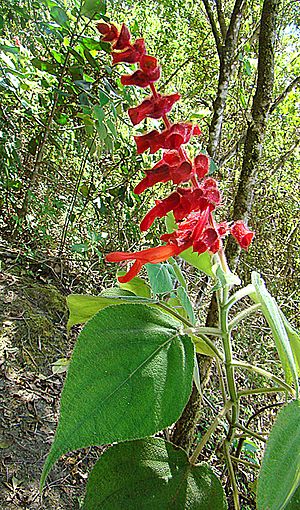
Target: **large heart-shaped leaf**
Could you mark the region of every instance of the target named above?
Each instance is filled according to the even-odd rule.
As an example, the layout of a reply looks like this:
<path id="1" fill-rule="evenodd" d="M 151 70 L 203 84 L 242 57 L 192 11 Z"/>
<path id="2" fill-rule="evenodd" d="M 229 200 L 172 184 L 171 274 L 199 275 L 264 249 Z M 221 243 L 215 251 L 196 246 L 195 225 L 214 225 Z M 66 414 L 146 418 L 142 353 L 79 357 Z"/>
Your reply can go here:
<path id="1" fill-rule="evenodd" d="M 53 445 L 44 467 L 42 483 L 55 461 L 65 452 L 92 445 L 98 445 L 124 440 L 142 438 L 153 434 L 174 423 L 179 417 L 189 397 L 192 386 L 194 359 L 194 347 L 189 337 L 181 333 L 182 327 L 181 323 L 157 309 L 143 305 L 122 305 L 104 308 L 88 322 L 80 334 L 72 357 L 61 399 L 60 418 Z"/>
<path id="2" fill-rule="evenodd" d="M 108 449 L 96 464 L 88 480 L 86 497 L 83 508 L 85 510 L 113 510 L 117 509 L 128 510 L 136 509 L 145 510 L 181 510 L 185 509 L 194 510 L 225 510 L 227 506 L 223 489 L 217 477 L 207 465 L 203 464 L 195 466 L 190 464 L 185 451 L 161 439 L 148 438 L 144 440 L 122 443 Z"/>
<path id="3" fill-rule="evenodd" d="M 258 510 L 283 510 L 290 501 L 293 509 L 292 498 L 300 483 L 300 401 L 296 400 L 291 402 L 281 410 L 273 427 L 267 444 L 258 481 L 257 500 Z"/>

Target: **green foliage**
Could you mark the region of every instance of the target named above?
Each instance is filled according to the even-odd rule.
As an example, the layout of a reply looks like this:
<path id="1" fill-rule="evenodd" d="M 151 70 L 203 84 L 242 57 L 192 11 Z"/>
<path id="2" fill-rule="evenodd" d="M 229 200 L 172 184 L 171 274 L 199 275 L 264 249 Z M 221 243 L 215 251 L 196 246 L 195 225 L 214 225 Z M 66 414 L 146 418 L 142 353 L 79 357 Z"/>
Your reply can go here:
<path id="1" fill-rule="evenodd" d="M 300 483 L 300 401 L 297 400 L 290 403 L 281 410 L 272 429 L 267 445 L 258 482 L 257 497 L 258 510 L 264 510 L 267 508 L 271 510 L 283 510 L 286 508 L 297 508 L 295 500 L 299 498 L 299 488 L 295 495 L 295 499 L 293 502 L 293 495 L 297 489 Z M 286 505 L 290 502 L 290 506 Z"/>
<path id="2" fill-rule="evenodd" d="M 283 322 L 281 316 L 280 310 L 275 300 L 267 290 L 263 281 L 260 277 L 258 273 L 254 272 L 252 274 L 252 282 L 255 288 L 256 294 L 256 300 L 260 303 L 262 312 L 272 331 L 273 336 L 280 359 L 285 372 L 285 375 L 288 382 L 294 381 L 298 393 L 298 377 L 297 370 L 292 348 Z"/>
<path id="3" fill-rule="evenodd" d="M 150 263 L 145 265 L 146 267 L 151 287 L 154 295 L 168 293 L 172 291 L 174 287 L 175 274 L 172 266 L 168 263 L 162 263 L 154 264 Z"/>
<path id="4" fill-rule="evenodd" d="M 71 361 L 61 400 L 60 420 L 52 447 L 44 467 L 42 485 L 54 462 L 65 452 L 88 446 L 145 437 L 159 431 L 175 422 L 181 414 L 191 392 L 194 362 L 194 347 L 189 337 L 181 333 L 181 323 L 156 309 L 139 304 L 108 307 L 102 310 L 89 321 L 80 334 Z"/>
<path id="5" fill-rule="evenodd" d="M 227 508 L 224 492 L 218 479 L 210 468 L 204 464 L 193 466 L 189 463 L 186 453 L 161 439 L 147 439 L 147 440 L 122 443 L 112 447 L 102 455 L 90 475 L 87 487 L 87 492 L 83 508 L 87 510 L 114 509 L 118 508 L 127 509 L 139 508 L 143 510 L 151 510 L 155 508 L 162 510 L 172 509 L 179 510 L 186 508 L 193 510 L 201 509 L 206 510 L 223 510 Z"/>

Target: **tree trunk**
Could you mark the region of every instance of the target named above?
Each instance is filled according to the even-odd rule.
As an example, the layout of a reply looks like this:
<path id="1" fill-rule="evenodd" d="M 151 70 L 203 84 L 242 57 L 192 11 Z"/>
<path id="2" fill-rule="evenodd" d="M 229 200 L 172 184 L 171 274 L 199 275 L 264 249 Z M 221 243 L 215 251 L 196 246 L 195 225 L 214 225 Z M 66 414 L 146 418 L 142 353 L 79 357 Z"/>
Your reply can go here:
<path id="1" fill-rule="evenodd" d="M 254 189 L 256 180 L 257 168 L 262 154 L 263 142 L 267 126 L 268 116 L 272 103 L 272 99 L 274 80 L 274 63 L 275 41 L 279 8 L 282 0 L 265 0 L 263 6 L 260 27 L 258 69 L 258 74 L 256 91 L 253 100 L 251 112 L 251 120 L 248 126 L 245 142 L 242 166 L 238 187 L 234 202 L 233 215 L 234 220 L 242 219 L 247 222 L 251 209 Z M 240 250 L 239 246 L 232 237 L 227 240 L 226 253 L 229 264 L 232 270 L 237 266 Z"/>

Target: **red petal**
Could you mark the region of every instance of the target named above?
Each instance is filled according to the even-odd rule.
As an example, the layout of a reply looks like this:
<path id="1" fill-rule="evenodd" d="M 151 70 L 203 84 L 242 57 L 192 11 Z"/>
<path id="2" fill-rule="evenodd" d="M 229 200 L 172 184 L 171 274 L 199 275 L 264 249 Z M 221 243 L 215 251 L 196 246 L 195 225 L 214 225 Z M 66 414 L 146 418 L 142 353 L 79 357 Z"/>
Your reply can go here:
<path id="1" fill-rule="evenodd" d="M 136 63 L 140 61 L 141 57 L 145 52 L 146 51 L 145 46 L 144 39 L 138 39 L 132 46 L 130 45 L 125 51 L 121 52 L 112 52 L 113 61 L 113 65 L 119 63 L 123 62 L 130 63 Z"/>
<path id="2" fill-rule="evenodd" d="M 243 249 L 247 250 L 254 236 L 254 233 L 250 231 L 244 223 L 242 220 L 235 222 L 235 223 L 231 228 L 231 233 Z"/>
<path id="3" fill-rule="evenodd" d="M 118 281 L 121 283 L 126 283 L 128 282 L 138 274 L 143 265 L 142 261 L 136 260 L 129 270 L 126 274 L 122 276 L 118 276 Z"/>
<path id="4" fill-rule="evenodd" d="M 194 162 L 195 170 L 197 175 L 199 179 L 201 179 L 208 173 L 209 169 L 209 159 L 206 155 L 202 154 L 200 154 L 195 158 Z"/>
<path id="5" fill-rule="evenodd" d="M 118 38 L 119 34 L 118 28 L 113 24 L 102 23 L 98 23 L 97 26 L 98 31 L 103 35 L 102 40 L 104 42 L 111 42 L 115 41 Z"/>
<path id="6" fill-rule="evenodd" d="M 121 50 L 127 48 L 130 44 L 130 33 L 126 25 L 123 23 L 118 39 L 113 48 L 117 50 Z"/>
<path id="7" fill-rule="evenodd" d="M 146 215 L 142 221 L 140 225 L 141 232 L 147 230 L 152 224 L 156 218 L 161 218 L 166 215 L 169 211 L 173 210 L 179 204 L 180 196 L 177 192 L 173 192 L 168 198 L 162 200 L 158 200 L 156 204 Z"/>
<path id="8" fill-rule="evenodd" d="M 158 63 L 156 58 L 148 55 L 143 55 L 140 62 L 140 66 L 143 71 L 147 73 L 150 71 L 154 71 L 157 67 L 157 65 Z"/>

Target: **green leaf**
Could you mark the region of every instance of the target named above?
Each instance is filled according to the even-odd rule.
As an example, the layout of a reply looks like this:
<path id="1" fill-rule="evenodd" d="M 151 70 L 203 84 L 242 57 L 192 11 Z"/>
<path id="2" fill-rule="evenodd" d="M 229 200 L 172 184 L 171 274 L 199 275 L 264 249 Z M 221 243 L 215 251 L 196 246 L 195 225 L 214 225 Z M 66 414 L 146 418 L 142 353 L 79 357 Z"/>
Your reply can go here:
<path id="1" fill-rule="evenodd" d="M 167 293 L 173 290 L 174 284 L 174 277 L 170 270 L 173 267 L 167 263 L 159 263 L 155 264 L 149 263 L 145 265 L 148 275 L 151 287 L 154 295 L 159 294 Z"/>
<path id="2" fill-rule="evenodd" d="M 104 140 L 107 136 L 107 129 L 104 123 L 100 121 L 97 121 L 95 125 L 96 125 L 96 129 L 99 135 L 100 139 Z"/>
<path id="3" fill-rule="evenodd" d="M 287 334 L 294 357 L 295 362 L 297 369 L 297 373 L 300 378 L 300 335 L 299 331 L 294 328 L 289 322 L 281 310 L 280 309 L 280 314 Z"/>
<path id="4" fill-rule="evenodd" d="M 186 290 L 187 288 L 187 284 L 184 276 L 182 272 L 180 267 L 176 261 L 173 257 L 169 257 L 169 262 L 173 269 L 176 278 L 182 287 Z"/>
<path id="5" fill-rule="evenodd" d="M 98 15 L 105 14 L 106 10 L 106 0 L 85 0 L 82 7 L 81 12 L 82 15 L 87 17 L 91 19 L 96 15 Z"/>
<path id="6" fill-rule="evenodd" d="M 87 323 L 80 334 L 73 353 L 61 399 L 60 418 L 53 445 L 45 464 L 41 484 L 42 486 L 49 471 L 58 458 L 66 452 L 89 446 L 141 438 L 154 434 L 175 422 L 179 417 L 191 393 L 194 363 L 194 347 L 189 337 L 181 333 L 182 326 L 180 322 L 154 308 L 139 304 L 133 305 L 121 305 L 104 308 Z"/>
<path id="7" fill-rule="evenodd" d="M 83 324 L 93 317 L 98 312 L 107 306 L 116 305 L 126 302 L 143 303 L 147 303 L 151 304 L 152 300 L 148 299 L 140 298 L 139 299 L 135 296 L 131 296 L 126 293 L 124 294 L 121 289 L 114 289 L 114 293 L 113 298 L 108 289 L 102 295 L 98 296 L 72 294 L 67 297 L 67 304 L 70 313 L 67 325 L 67 329 L 70 330 L 73 325 L 78 324 Z"/>
<path id="8" fill-rule="evenodd" d="M 104 91 L 100 90 L 99 93 L 99 98 L 101 106 L 105 106 L 111 99 L 110 96 L 107 95 Z"/>
<path id="9" fill-rule="evenodd" d="M 254 285 L 256 293 L 256 297 L 261 306 L 261 310 L 267 322 L 271 329 L 280 360 L 284 370 L 287 382 L 289 383 L 293 380 L 298 391 L 298 379 L 296 366 L 293 354 L 287 333 L 281 317 L 281 312 L 275 300 L 268 291 L 265 286 L 264 282 L 258 273 L 254 272 L 252 274 L 252 284 Z"/>
<path id="10" fill-rule="evenodd" d="M 89 477 L 83 510 L 114 510 L 119 509 L 130 510 L 134 509 L 147 510 L 181 510 L 185 509 L 194 510 L 223 510 L 227 508 L 224 492 L 220 482 L 211 469 L 205 464 L 194 466 L 189 463 L 186 452 L 170 443 L 158 438 L 150 438 L 148 439 L 118 444 L 110 448 L 103 454 L 94 467 Z"/>
<path id="11" fill-rule="evenodd" d="M 280 411 L 270 434 L 267 444 L 258 480 L 257 497 L 257 502 L 258 510 L 283 510 L 291 499 L 300 483 L 300 401 L 296 400 L 291 402 Z"/>
<path id="12" fill-rule="evenodd" d="M 214 276 L 212 269 L 212 264 L 211 257 L 208 252 L 203 253 L 199 256 L 196 252 L 194 253 L 191 248 L 190 248 L 179 254 L 179 257 L 209 276 Z M 177 225 L 174 218 L 173 213 L 169 212 L 166 217 L 166 223 L 167 231 L 170 233 L 177 229 Z"/>
<path id="13" fill-rule="evenodd" d="M 51 8 L 50 13 L 51 16 L 58 24 L 62 26 L 66 24 L 70 21 L 69 20 L 68 17 L 66 13 L 62 8 L 58 6 L 55 6 Z"/>
<path id="14" fill-rule="evenodd" d="M 185 310 L 189 319 L 192 324 L 195 324 L 196 321 L 192 305 L 186 290 L 182 287 L 181 286 L 176 289 L 176 293 L 180 302 Z"/>
<path id="15" fill-rule="evenodd" d="M 239 277 L 233 273 L 229 272 L 225 272 L 219 264 L 214 264 L 212 268 L 212 270 L 215 275 L 217 279 L 217 282 L 212 289 L 212 292 L 228 286 L 239 285 L 241 284 L 241 281 Z"/>
<path id="16" fill-rule="evenodd" d="M 119 283 L 120 289 L 123 289 L 131 292 L 135 295 L 140 297 L 149 298 L 151 297 L 151 290 L 149 286 L 142 278 L 138 277 L 133 277 L 129 282 L 125 283 Z M 125 274 L 125 271 L 118 271 L 116 276 L 121 276 Z"/>
<path id="17" fill-rule="evenodd" d="M 97 119 L 101 123 L 104 119 L 105 118 L 105 114 L 102 107 L 97 105 L 93 107 L 93 114 L 96 120 Z"/>
<path id="18" fill-rule="evenodd" d="M 193 342 L 194 342 L 195 348 L 197 353 L 208 356 L 213 357 L 217 356 L 216 355 L 212 349 L 207 345 L 205 341 L 200 338 L 193 335 L 190 335 Z"/>
<path id="19" fill-rule="evenodd" d="M 191 265 L 203 272 L 209 276 L 213 276 L 212 269 L 212 262 L 210 254 L 207 252 L 205 252 L 199 255 L 191 250 L 193 249 L 191 247 L 180 254 L 179 257 L 186 261 L 187 262 Z"/>
<path id="20" fill-rule="evenodd" d="M 71 251 L 73 252 L 82 254 L 87 252 L 89 250 L 89 246 L 88 243 L 76 243 L 71 246 Z"/>

